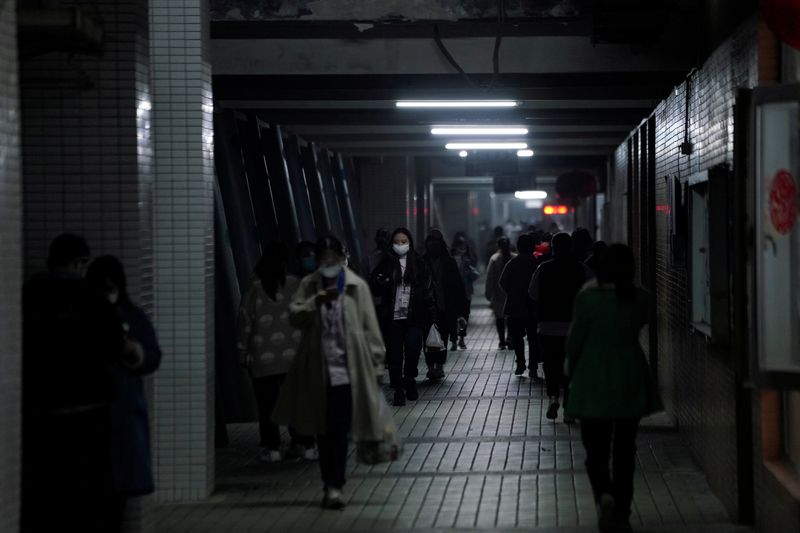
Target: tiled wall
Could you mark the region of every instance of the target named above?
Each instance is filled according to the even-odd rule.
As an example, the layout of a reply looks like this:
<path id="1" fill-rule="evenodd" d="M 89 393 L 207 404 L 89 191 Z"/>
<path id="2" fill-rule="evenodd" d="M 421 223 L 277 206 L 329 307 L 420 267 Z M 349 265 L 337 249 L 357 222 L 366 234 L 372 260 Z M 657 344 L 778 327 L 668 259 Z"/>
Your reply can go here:
<path id="1" fill-rule="evenodd" d="M 416 187 L 414 176 L 413 158 L 394 156 L 357 159 L 360 186 L 361 208 L 360 212 L 362 229 L 366 236 L 367 253 L 374 249 L 374 235 L 378 228 L 383 227 L 390 232 L 400 226 L 409 227 L 413 219 L 413 192 Z M 415 242 L 415 246 L 421 251 L 421 243 Z"/>
<path id="2" fill-rule="evenodd" d="M 50 240 L 63 231 L 80 233 L 86 238 L 94 254 L 111 253 L 118 255 L 126 266 L 132 296 L 150 312 L 152 299 L 152 264 L 150 251 L 151 153 L 149 134 L 150 108 L 147 32 L 147 2 L 143 0 L 94 2 L 88 11 L 102 20 L 106 36 L 102 58 L 53 52 L 21 62 L 23 149 L 25 194 L 24 199 L 25 275 L 29 276 L 43 268 Z M 64 0 L 63 5 L 75 4 Z"/>
<path id="3" fill-rule="evenodd" d="M 21 311 L 20 294 L 22 277 L 21 186 L 19 151 L 18 84 L 15 9 L 15 0 L 0 3 L 0 240 L 3 250 L 0 260 L 0 429 L 0 511 L 0 531 L 9 532 L 16 531 L 19 518 L 20 435 L 21 417 L 21 353 L 20 315 Z"/>
<path id="4" fill-rule="evenodd" d="M 686 269 L 672 263 L 670 249 L 670 215 L 662 209 L 656 212 L 656 292 L 657 296 L 659 379 L 665 402 L 713 487 L 733 517 L 738 513 L 738 472 L 736 438 L 736 391 L 735 360 L 730 352 L 711 349 L 700 334 L 689 332 L 688 281 Z M 678 177 L 684 183 L 692 174 L 722 163 L 733 165 L 734 103 L 737 87 L 755 87 L 758 82 L 758 56 L 756 21 L 749 21 L 719 47 L 693 77 L 689 108 L 689 133 L 695 152 L 689 156 L 680 155 L 679 147 L 683 140 L 686 85 L 682 84 L 656 108 L 656 163 L 655 184 L 657 205 L 668 205 L 666 177 Z M 627 191 L 636 196 L 636 183 L 629 192 L 626 185 L 628 170 L 628 144 L 624 143 L 616 150 L 613 162 L 613 178 L 609 192 L 613 206 L 613 237 L 626 241 L 630 215 L 626 212 Z"/>
<path id="5" fill-rule="evenodd" d="M 214 403 L 213 384 L 214 358 L 213 141 L 211 76 L 208 58 L 208 5 L 203 0 L 150 0 L 151 46 L 154 117 L 152 130 L 155 156 L 154 250 L 156 295 L 155 312 L 164 358 L 155 381 L 155 420 L 157 496 L 160 501 L 190 500 L 205 498 L 214 486 Z"/>

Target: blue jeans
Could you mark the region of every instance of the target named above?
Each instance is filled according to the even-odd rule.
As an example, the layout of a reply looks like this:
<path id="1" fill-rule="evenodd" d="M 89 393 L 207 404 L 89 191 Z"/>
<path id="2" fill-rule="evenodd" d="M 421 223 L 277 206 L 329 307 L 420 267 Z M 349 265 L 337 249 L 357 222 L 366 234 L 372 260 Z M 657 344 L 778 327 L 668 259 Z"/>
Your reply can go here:
<path id="1" fill-rule="evenodd" d="M 393 320 L 387 329 L 386 350 L 390 380 L 390 386 L 394 388 L 402 388 L 404 380 L 410 380 L 417 377 L 419 360 L 423 345 L 423 329 L 409 324 L 407 320 Z"/>

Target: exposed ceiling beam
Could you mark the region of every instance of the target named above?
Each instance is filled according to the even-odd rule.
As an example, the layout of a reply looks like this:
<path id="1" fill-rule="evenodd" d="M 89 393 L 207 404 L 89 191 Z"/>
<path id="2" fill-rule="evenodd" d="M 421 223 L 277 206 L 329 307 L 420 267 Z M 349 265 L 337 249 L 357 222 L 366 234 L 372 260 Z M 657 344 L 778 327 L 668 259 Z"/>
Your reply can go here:
<path id="1" fill-rule="evenodd" d="M 497 76 L 491 93 L 472 87 L 459 74 L 428 75 L 320 75 L 213 75 L 214 98 L 218 101 L 235 100 L 317 100 L 368 100 L 439 99 L 510 98 L 520 100 L 661 100 L 686 76 L 683 71 L 658 72 L 552 73 L 546 74 L 502 74 Z M 479 85 L 490 85 L 492 75 L 473 75 L 472 79 Z"/>

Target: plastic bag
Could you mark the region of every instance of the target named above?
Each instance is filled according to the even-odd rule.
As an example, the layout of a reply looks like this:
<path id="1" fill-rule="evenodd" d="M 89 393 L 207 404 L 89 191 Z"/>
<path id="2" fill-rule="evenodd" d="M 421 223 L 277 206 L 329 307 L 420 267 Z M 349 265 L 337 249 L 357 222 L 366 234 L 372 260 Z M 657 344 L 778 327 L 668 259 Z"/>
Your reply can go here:
<path id="1" fill-rule="evenodd" d="M 356 445 L 356 457 L 359 463 L 369 465 L 373 465 L 381 463 L 395 461 L 401 457 L 403 448 L 398 428 L 395 422 L 390 408 L 382 393 L 378 397 L 379 407 L 379 419 L 383 432 L 383 441 L 370 441 L 358 442 Z"/>
<path id="2" fill-rule="evenodd" d="M 441 351 L 446 348 L 445 344 L 440 334 L 436 325 L 434 323 L 431 327 L 426 338 L 425 347 L 427 351 Z"/>

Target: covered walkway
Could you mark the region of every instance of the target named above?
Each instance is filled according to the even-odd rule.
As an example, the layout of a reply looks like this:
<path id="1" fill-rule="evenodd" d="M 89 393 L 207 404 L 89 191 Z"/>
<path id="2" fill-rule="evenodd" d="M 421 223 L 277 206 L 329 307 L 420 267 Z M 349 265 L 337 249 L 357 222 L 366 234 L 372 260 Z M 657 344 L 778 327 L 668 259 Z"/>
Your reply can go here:
<path id="1" fill-rule="evenodd" d="M 157 510 L 157 532 L 336 531 L 448 531 L 456 529 L 487 531 L 530 530 L 560 532 L 594 531 L 596 518 L 589 483 L 583 468 L 584 454 L 578 425 L 567 426 L 559 418 L 555 424 L 545 419 L 546 401 L 542 385 L 513 375 L 514 357 L 511 351 L 498 351 L 492 315 L 483 302 L 473 312 L 467 350 L 450 355 L 447 378 L 441 383 L 421 382 L 419 400 L 393 409 L 405 440 L 404 454 L 398 462 L 370 468 L 356 463 L 352 451 L 345 494 L 349 505 L 342 511 L 322 511 L 319 506 L 322 496 L 317 463 L 306 462 L 265 465 L 258 462 L 258 433 L 256 424 L 230 425 L 231 445 L 217 452 L 217 492 L 200 504 L 162 505 Z M 724 510 L 672 427 L 663 418 L 655 417 L 644 422 L 639 439 L 633 525 L 636 531 L 729 532 L 746 530 L 730 525 Z"/>

